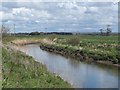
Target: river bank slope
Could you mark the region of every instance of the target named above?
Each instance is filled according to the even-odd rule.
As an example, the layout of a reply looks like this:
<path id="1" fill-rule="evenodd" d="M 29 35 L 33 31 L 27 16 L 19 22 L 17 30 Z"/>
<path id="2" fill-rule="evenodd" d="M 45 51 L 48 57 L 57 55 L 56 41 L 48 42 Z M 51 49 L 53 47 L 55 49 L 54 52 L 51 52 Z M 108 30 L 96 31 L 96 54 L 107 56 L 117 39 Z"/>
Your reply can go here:
<path id="1" fill-rule="evenodd" d="M 5 46 L 10 44 L 7 43 L 10 42 L 14 39 L 12 39 L 4 37 L 6 38 L 2 39 L 6 41 L 3 41 L 2 52 L 2 84 L 3 88 L 69 88 L 72 86 L 58 76 L 55 75 L 47 71 L 46 67 L 38 62 L 35 61 L 31 56 L 27 56 L 26 54 L 16 50 L 10 49 L 12 48 Z"/>

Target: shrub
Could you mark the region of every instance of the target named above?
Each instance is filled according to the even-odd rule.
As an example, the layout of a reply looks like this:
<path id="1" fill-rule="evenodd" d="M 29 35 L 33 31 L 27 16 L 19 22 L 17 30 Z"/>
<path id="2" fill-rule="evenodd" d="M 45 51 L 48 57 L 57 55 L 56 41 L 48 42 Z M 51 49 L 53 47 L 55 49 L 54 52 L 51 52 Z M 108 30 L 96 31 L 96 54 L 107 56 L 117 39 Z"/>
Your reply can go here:
<path id="1" fill-rule="evenodd" d="M 68 38 L 67 44 L 69 44 L 73 46 L 77 46 L 80 42 L 80 38 L 76 36 L 71 37 L 69 40 Z"/>

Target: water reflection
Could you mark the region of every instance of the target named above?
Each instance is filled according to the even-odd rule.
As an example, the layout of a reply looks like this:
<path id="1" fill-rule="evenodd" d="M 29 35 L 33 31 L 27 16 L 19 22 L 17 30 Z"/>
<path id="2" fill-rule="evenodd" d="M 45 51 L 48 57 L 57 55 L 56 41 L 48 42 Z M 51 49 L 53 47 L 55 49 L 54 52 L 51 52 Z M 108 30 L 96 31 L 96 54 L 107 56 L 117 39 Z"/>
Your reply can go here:
<path id="1" fill-rule="evenodd" d="M 74 68 L 76 69 L 81 66 L 80 65 L 81 62 L 77 60 L 71 60 L 69 57 L 68 60 L 69 58 L 68 63 Z"/>

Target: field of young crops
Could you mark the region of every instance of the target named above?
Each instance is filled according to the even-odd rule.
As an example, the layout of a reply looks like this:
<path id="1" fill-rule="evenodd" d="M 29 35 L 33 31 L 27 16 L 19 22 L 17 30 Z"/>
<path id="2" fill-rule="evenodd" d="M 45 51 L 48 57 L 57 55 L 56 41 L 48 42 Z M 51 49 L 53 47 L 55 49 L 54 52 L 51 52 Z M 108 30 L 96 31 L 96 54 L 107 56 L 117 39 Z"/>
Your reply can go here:
<path id="1" fill-rule="evenodd" d="M 95 60 L 107 61 L 111 61 L 115 64 L 120 63 L 119 51 L 120 45 L 118 41 L 118 36 L 99 36 L 83 35 L 69 35 L 63 36 L 65 35 L 60 36 L 54 35 L 54 36 L 53 41 L 54 41 L 57 43 L 53 46 L 56 47 L 54 46 L 59 46 L 60 49 L 60 47 L 64 48 L 62 49 L 67 48 L 75 50 L 79 50 L 81 51 L 89 57 L 94 59 Z M 53 37 L 53 36 L 49 36 L 49 37 Z"/>

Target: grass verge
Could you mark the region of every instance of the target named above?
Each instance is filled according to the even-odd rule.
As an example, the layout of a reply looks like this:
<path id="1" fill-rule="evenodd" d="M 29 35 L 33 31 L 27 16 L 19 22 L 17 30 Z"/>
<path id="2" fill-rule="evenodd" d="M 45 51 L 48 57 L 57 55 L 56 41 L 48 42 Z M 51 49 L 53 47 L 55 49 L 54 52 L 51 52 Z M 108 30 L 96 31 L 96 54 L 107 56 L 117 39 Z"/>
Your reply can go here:
<path id="1" fill-rule="evenodd" d="M 42 65 L 34 60 L 31 56 L 28 56 L 21 52 L 12 50 L 9 48 L 7 48 L 7 49 L 3 47 L 2 50 L 2 71 L 3 79 L 2 77 L 3 81 L 3 88 L 69 88 L 71 87 L 70 84 L 69 84 L 61 79 L 59 76 L 55 76 L 54 74 L 48 72 L 46 68 Z"/>

